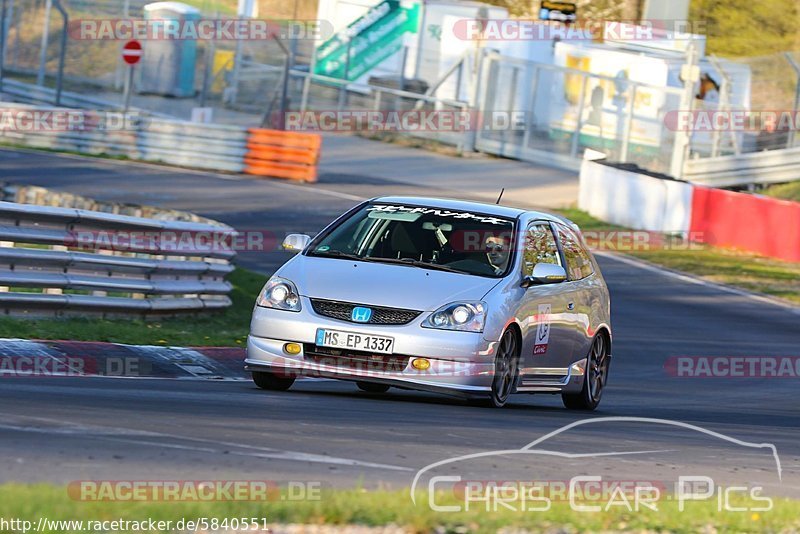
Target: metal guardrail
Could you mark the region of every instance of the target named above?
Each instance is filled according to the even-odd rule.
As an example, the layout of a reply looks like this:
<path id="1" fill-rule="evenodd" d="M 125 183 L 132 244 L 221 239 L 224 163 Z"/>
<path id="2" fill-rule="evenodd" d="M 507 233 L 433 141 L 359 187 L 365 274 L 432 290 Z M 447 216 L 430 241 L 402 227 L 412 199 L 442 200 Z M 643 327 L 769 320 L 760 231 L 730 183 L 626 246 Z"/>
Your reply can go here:
<path id="1" fill-rule="evenodd" d="M 31 104 L 48 105 L 54 104 L 56 97 L 56 89 L 4 78 L 0 84 L 0 92 L 12 97 L 18 102 Z M 119 103 L 97 98 L 93 98 L 73 92 L 62 91 L 61 98 L 61 105 L 67 107 L 114 110 L 122 108 Z"/>
<path id="2" fill-rule="evenodd" d="M 234 172 L 242 172 L 244 168 L 243 158 L 246 152 L 247 130 L 242 127 L 189 122 L 148 117 L 138 113 L 104 112 L 105 124 L 123 125 L 113 129 L 53 130 L 20 130 L 6 129 L 0 130 L 0 138 L 9 142 L 37 148 L 72 151 L 88 154 L 101 155 L 125 156 L 131 159 L 204 169 Z M 36 110 L 34 106 L 16 103 L 0 102 L 0 108 L 7 110 Z"/>
<path id="3" fill-rule="evenodd" d="M 235 238 L 236 232 L 228 226 L 186 222 L 157 220 L 76 209 L 0 202 L 0 310 L 7 315 L 49 315 L 86 314 L 140 316 L 218 310 L 230 306 L 231 284 L 224 279 L 234 268 L 231 261 L 235 254 L 232 248 L 219 245 Z"/>
<path id="4" fill-rule="evenodd" d="M 753 184 L 765 184 L 786 182 L 800 179 L 800 147 L 786 149 L 765 151 L 754 153 L 706 158 L 691 159 L 685 162 L 683 179 L 696 184 L 717 187 L 729 187 Z"/>

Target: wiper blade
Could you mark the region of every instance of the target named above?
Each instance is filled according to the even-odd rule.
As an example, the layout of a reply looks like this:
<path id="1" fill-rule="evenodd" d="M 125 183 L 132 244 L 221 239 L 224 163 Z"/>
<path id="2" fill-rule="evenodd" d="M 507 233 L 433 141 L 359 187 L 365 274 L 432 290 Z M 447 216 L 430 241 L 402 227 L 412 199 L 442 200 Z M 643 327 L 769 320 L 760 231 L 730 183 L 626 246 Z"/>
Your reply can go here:
<path id="1" fill-rule="evenodd" d="M 331 257 L 364 261 L 367 259 L 356 254 L 349 253 L 336 250 L 329 250 L 327 251 L 313 251 L 311 256 L 327 257 Z"/>
<path id="2" fill-rule="evenodd" d="M 398 258 L 400 259 L 390 258 L 369 257 L 367 258 L 362 258 L 366 261 L 370 261 L 384 263 L 388 263 L 401 264 L 431 269 L 462 274 L 466 272 L 443 265 L 436 264 L 410 258 Z"/>
<path id="3" fill-rule="evenodd" d="M 435 264 L 422 261 L 411 258 L 389 258 L 362 256 L 337 250 L 330 250 L 326 251 L 313 251 L 310 255 L 321 257 L 330 257 L 355 260 L 359 261 L 381 263 L 388 263 L 412 266 L 462 274 L 469 274 L 464 271 L 443 265 Z"/>

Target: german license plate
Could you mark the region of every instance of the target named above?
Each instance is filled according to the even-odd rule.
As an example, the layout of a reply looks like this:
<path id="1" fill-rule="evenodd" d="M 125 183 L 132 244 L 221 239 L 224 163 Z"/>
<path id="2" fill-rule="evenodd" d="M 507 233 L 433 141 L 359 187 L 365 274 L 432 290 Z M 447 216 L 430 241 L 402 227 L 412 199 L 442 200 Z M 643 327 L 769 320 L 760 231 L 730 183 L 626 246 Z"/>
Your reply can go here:
<path id="1" fill-rule="evenodd" d="M 367 334 L 326 329 L 316 329 L 316 346 L 348 349 L 375 353 L 392 354 L 394 338 L 388 337 L 378 336 Z"/>

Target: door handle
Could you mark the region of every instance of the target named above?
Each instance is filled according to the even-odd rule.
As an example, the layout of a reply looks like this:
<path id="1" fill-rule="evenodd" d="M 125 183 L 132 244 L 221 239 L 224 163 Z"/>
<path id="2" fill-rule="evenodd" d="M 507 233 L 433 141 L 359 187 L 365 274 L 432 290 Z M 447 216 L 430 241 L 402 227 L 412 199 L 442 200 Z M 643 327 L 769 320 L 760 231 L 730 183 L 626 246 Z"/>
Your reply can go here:
<path id="1" fill-rule="evenodd" d="M 574 302 L 569 302 L 567 305 L 567 309 L 571 311 L 574 310 L 575 306 Z"/>

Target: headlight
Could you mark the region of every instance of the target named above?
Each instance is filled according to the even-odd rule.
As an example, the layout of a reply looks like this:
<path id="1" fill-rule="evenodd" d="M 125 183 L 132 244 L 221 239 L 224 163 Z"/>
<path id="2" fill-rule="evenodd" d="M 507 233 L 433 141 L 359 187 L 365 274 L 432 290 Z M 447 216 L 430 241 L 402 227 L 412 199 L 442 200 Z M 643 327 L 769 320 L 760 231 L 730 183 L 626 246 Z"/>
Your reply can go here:
<path id="1" fill-rule="evenodd" d="M 290 311 L 299 312 L 301 308 L 299 293 L 294 283 L 286 279 L 278 277 L 272 277 L 265 285 L 258 297 L 257 302 L 258 306 L 278 309 Z"/>
<path id="2" fill-rule="evenodd" d="M 478 332 L 482 332 L 484 327 L 486 315 L 486 304 L 483 302 L 455 302 L 442 307 L 434 312 L 423 321 L 422 326 L 426 328 Z"/>

